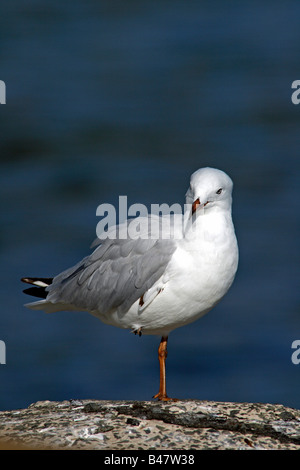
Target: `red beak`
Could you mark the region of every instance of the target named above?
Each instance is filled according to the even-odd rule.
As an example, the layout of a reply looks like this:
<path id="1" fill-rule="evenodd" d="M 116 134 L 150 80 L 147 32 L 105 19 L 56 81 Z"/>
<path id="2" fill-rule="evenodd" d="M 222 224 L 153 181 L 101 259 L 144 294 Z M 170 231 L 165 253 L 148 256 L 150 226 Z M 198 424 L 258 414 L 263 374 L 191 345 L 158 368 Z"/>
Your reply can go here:
<path id="1" fill-rule="evenodd" d="M 193 203 L 192 206 L 192 215 L 194 214 L 198 207 L 202 207 L 201 208 L 206 206 L 207 205 L 209 201 L 205 202 L 207 203 L 202 203 L 201 205 L 200 200 L 198 197 Z"/>
<path id="2" fill-rule="evenodd" d="M 200 204 L 200 202 L 199 198 L 195 200 L 192 205 L 192 214 L 194 214 L 197 208 Z"/>

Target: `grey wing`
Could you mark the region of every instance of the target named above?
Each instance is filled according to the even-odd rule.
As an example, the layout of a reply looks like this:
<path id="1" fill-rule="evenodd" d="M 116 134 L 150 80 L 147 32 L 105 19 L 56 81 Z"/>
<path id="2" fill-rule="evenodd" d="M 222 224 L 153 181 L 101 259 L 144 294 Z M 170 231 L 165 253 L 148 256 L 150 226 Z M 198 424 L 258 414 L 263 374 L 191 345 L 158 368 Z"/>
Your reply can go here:
<path id="1" fill-rule="evenodd" d="M 113 240 L 107 239 L 90 255 L 73 267 L 65 271 L 54 278 L 53 282 L 47 289 L 49 293 L 46 300 L 55 303 L 63 303 L 74 306 L 78 310 L 98 311 L 105 314 L 116 309 L 121 314 L 127 311 L 135 301 L 139 299 L 163 274 L 176 248 L 175 240 L 153 239 L 139 239 Z"/>

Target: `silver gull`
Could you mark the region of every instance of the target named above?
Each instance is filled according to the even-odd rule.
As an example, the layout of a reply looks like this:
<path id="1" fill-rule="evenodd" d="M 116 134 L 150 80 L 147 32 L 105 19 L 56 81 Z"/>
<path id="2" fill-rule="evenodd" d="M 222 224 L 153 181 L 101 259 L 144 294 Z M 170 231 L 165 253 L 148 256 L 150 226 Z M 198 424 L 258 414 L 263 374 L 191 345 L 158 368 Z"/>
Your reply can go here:
<path id="1" fill-rule="evenodd" d="M 238 247 L 231 214 L 233 183 L 229 176 L 221 170 L 206 167 L 198 170 L 192 174 L 186 198 L 187 215 L 178 217 L 178 213 L 173 217 L 174 229 L 173 237 L 167 237 L 162 229 L 149 233 L 149 224 L 145 224 L 144 232 L 148 230 L 149 236 L 124 237 L 124 231 L 128 226 L 128 221 L 117 227 L 119 236 L 113 239 L 98 240 L 98 244 L 92 253 L 75 265 L 53 278 L 23 278 L 22 281 L 34 285 L 23 292 L 42 299 L 26 305 L 30 308 L 51 312 L 65 310 L 74 310 L 87 311 L 107 324 L 131 330 L 137 334 L 159 335 L 161 339 L 158 351 L 160 370 L 160 381 L 159 392 L 153 397 L 163 401 L 169 400 L 166 391 L 166 378 L 165 363 L 167 355 L 167 341 L 171 331 L 195 321 L 211 310 L 225 295 L 233 282 L 238 267 Z"/>

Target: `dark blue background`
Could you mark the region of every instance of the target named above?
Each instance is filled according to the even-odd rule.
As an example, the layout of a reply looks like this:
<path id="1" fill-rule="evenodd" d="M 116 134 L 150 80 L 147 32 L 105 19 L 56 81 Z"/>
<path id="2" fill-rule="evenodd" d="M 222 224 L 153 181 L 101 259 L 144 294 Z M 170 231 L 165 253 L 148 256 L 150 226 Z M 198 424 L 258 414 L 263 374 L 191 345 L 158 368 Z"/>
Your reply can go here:
<path id="1" fill-rule="evenodd" d="M 136 337 L 128 332 L 107 326 L 88 314 L 66 312 L 49 315 L 28 310 L 22 306 L 29 299 L 22 293 L 21 276 L 51 276 L 74 264 L 89 252 L 89 245 L 96 236 L 96 207 L 103 202 L 117 204 L 119 195 L 128 195 L 128 205 L 137 202 L 146 204 L 183 202 L 191 172 L 206 165 L 224 169 L 234 180 L 234 220 L 240 248 L 240 264 L 235 283 L 227 296 L 210 314 L 194 324 L 177 330 L 170 335 L 167 365 L 168 392 L 171 396 L 224 401 L 269 402 L 300 407 L 299 387 L 300 367 L 291 363 L 291 343 L 300 337 L 299 293 L 299 194 L 300 108 L 291 102 L 292 82 L 300 78 L 300 1 L 130 1 L 105 1 L 11 0 L 0 5 L 0 77 L 7 85 L 7 104 L 0 107 L 1 274 L 0 293 L 0 339 L 6 342 L 7 365 L 0 365 L 0 410 L 19 408 L 38 400 L 58 400 L 80 398 L 148 400 L 158 389 L 157 337 Z"/>

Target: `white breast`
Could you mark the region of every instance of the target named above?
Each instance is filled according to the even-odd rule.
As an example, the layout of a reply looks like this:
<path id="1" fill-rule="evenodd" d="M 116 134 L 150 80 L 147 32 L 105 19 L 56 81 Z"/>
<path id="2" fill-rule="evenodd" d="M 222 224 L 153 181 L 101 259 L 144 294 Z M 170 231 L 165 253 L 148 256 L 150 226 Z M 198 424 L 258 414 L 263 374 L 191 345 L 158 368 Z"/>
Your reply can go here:
<path id="1" fill-rule="evenodd" d="M 227 292 L 233 282 L 237 268 L 238 260 L 238 247 L 232 223 L 225 220 L 216 222 L 212 217 L 194 238 L 178 240 L 178 246 L 162 278 L 153 286 L 152 291 L 157 293 L 146 308 L 141 309 L 138 300 L 121 319 L 116 312 L 113 316 L 114 322 L 120 327 L 137 329 L 141 327 L 144 334 L 166 334 L 178 327 L 194 321 L 205 314 L 218 303 Z"/>

